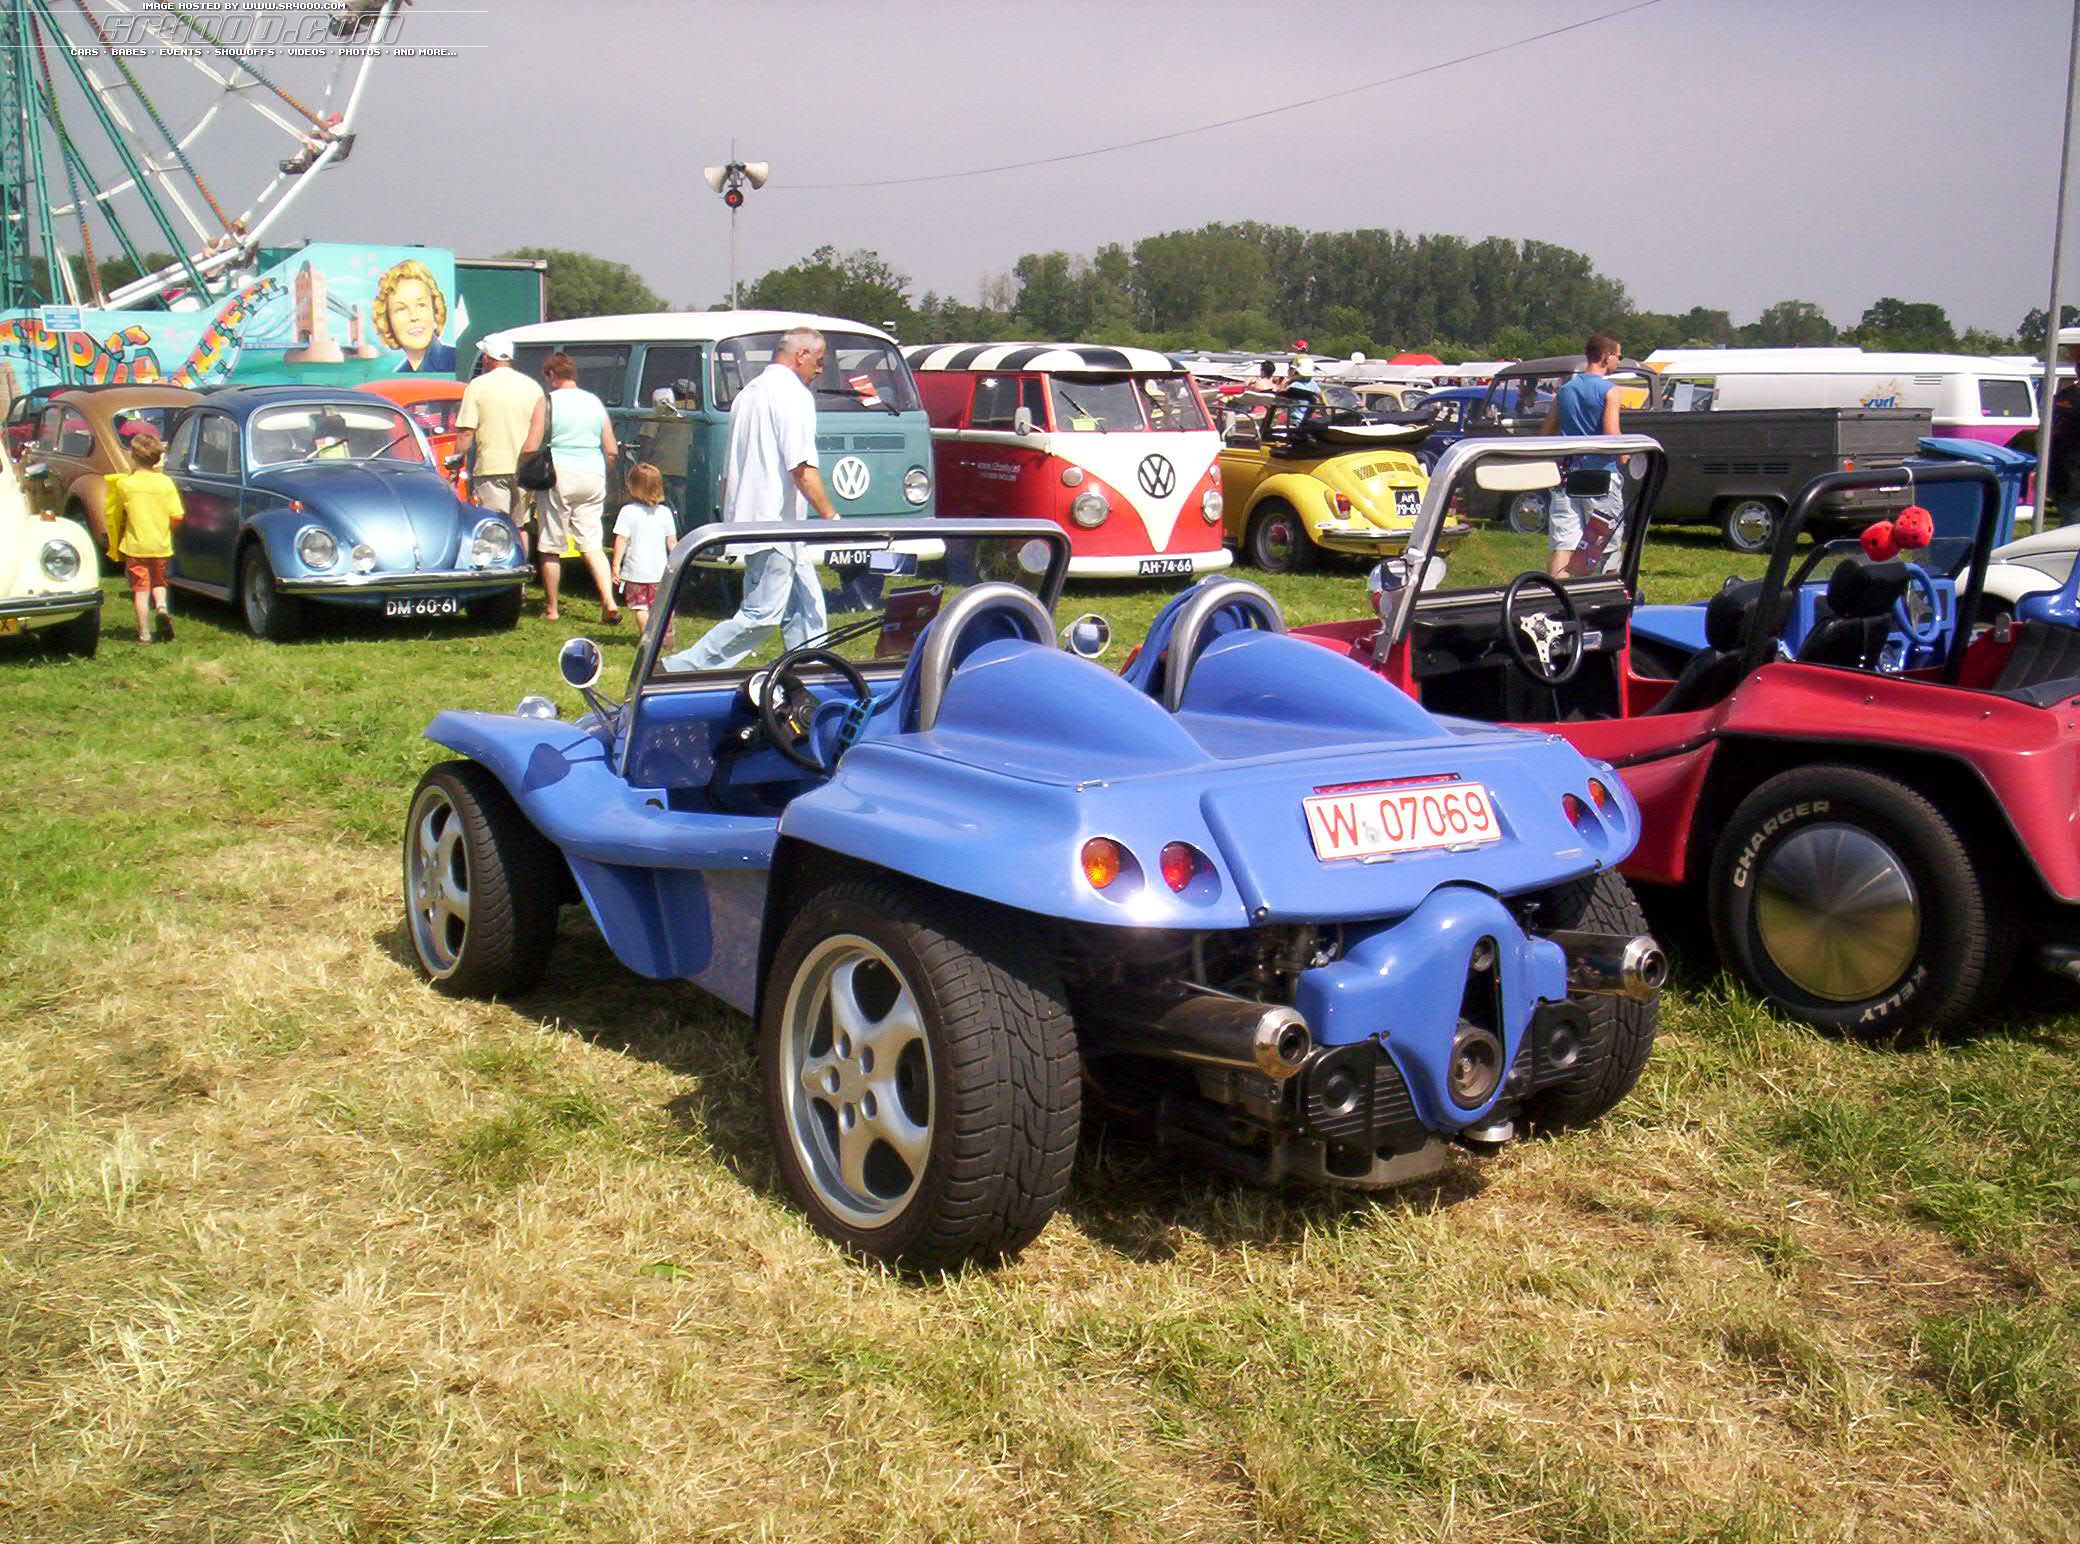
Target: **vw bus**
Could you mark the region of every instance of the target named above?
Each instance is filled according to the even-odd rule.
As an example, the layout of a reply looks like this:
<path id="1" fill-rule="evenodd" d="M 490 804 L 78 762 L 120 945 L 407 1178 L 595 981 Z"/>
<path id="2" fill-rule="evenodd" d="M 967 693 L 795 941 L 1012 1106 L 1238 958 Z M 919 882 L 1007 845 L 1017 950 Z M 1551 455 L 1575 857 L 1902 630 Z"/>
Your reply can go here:
<path id="1" fill-rule="evenodd" d="M 1219 436 L 1190 376 L 1161 352 L 1131 347 L 1012 343 L 923 345 L 906 351 L 930 418 L 942 512 L 964 518 L 1045 518 L 1060 526 L 1071 538 L 1070 574 L 1098 578 L 1186 577 L 1227 567 L 1233 559 L 1223 546 Z"/>
<path id="2" fill-rule="evenodd" d="M 828 342 L 824 371 L 813 387 L 818 403 L 818 450 L 822 479 L 839 514 L 881 517 L 931 515 L 934 496 L 930 434 L 913 377 L 893 337 L 878 328 L 844 319 L 775 310 L 638 314 L 553 321 L 513 329 L 514 367 L 539 380 L 547 357 L 561 350 L 573 359 L 581 386 L 599 396 L 608 410 L 622 454 L 609 475 L 609 509 L 619 503 L 621 475 L 639 460 L 658 465 L 681 532 L 719 520 L 731 406 L 737 394 L 770 363 L 786 330 L 813 326 Z"/>

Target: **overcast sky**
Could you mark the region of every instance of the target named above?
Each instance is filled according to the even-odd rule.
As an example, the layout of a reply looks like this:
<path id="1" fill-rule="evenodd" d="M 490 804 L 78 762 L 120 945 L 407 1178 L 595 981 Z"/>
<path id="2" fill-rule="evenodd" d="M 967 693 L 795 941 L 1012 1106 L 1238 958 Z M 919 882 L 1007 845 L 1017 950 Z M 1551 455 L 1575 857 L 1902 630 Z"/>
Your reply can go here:
<path id="1" fill-rule="evenodd" d="M 459 46 L 458 58 L 386 61 L 372 72 L 353 160 L 318 180 L 272 236 L 424 242 L 482 256 L 521 244 L 571 246 L 629 262 L 675 304 L 714 302 L 727 289 L 727 212 L 700 177 L 737 139 L 742 157 L 770 161 L 774 178 L 741 215 L 741 270 L 747 280 L 822 243 L 874 249 L 925 288 L 975 300 L 983 277 L 1033 249 L 1079 250 L 1215 220 L 1535 238 L 1584 250 L 1648 309 L 1726 306 L 1740 322 L 1787 296 L 1813 300 L 1845 324 L 1880 294 L 1941 302 L 1956 322 L 2008 330 L 2046 297 L 2070 6 L 2048 0 L 1673 0 L 1556 38 L 1316 107 L 1061 166 L 891 188 L 817 191 L 795 186 L 947 172 L 1116 143 L 1374 80 L 1611 10 L 1624 0 L 1065 0 L 1002 5 L 979 0 L 586 0 L 503 0 L 462 12 L 421 0 L 398 41 Z M 2080 290 L 2080 253 L 2069 239 L 2069 297 Z"/>

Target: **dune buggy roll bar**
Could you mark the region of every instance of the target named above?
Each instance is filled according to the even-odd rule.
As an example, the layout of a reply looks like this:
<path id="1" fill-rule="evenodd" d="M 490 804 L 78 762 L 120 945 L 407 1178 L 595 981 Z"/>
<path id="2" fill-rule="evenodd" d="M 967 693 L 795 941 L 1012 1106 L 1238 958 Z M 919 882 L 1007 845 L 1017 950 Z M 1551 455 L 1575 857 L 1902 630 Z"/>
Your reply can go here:
<path id="1" fill-rule="evenodd" d="M 1958 680 L 1983 589 L 1999 515 L 2000 485 L 1991 468 L 1961 462 L 1916 469 L 1904 466 L 1823 474 L 1809 482 L 1798 492 L 1778 530 L 1775 547 L 1762 583 L 1761 600 L 1744 647 L 1743 674 L 1752 673 L 1773 656 L 1791 604 L 1785 589 L 1798 537 L 1817 507 L 1839 494 L 1870 489 L 1897 489 L 1911 500 L 1916 484 L 1971 483 L 1980 487 L 1979 519 L 1973 543 L 1967 588 L 1956 615 L 1951 646 L 1941 680 L 1953 686 Z"/>

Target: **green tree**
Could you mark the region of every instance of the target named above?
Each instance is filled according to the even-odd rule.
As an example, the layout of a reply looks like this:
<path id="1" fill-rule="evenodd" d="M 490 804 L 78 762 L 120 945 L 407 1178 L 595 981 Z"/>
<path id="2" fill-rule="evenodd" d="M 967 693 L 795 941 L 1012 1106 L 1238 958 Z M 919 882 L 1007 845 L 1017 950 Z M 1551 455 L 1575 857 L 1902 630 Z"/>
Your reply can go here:
<path id="1" fill-rule="evenodd" d="M 667 304 L 630 265 L 567 249 L 524 247 L 500 254 L 504 258 L 546 260 L 547 308 L 550 320 L 667 310 Z"/>
<path id="2" fill-rule="evenodd" d="M 1855 330 L 1855 341 L 1864 349 L 1915 352 L 1947 352 L 1956 348 L 1956 335 L 1944 309 L 1933 303 L 1904 301 L 1895 297 L 1883 297 L 1864 311 Z"/>
<path id="3" fill-rule="evenodd" d="M 1089 264 L 1063 251 L 1024 254 L 1012 268 L 1019 289 L 1014 311 L 1031 335 L 1042 340 L 1076 341 L 1086 333 L 1090 316 Z"/>
<path id="4" fill-rule="evenodd" d="M 890 327 L 901 334 L 913 332 L 914 311 L 908 297 L 909 278 L 884 261 L 877 252 L 863 249 L 843 253 L 826 244 L 794 264 L 767 272 L 743 291 L 745 304 L 755 308 L 817 312 Z"/>
<path id="5" fill-rule="evenodd" d="M 1972 355 L 2002 355 L 2022 352 L 2016 338 L 1984 329 L 1974 327 L 1966 330 L 1958 339 L 1957 347 L 1960 352 Z"/>
<path id="6" fill-rule="evenodd" d="M 1262 246 L 1231 227 L 1211 225 L 1196 231 L 1178 231 L 1144 239 L 1133 248 L 1133 270 L 1139 323 L 1146 329 L 1159 332 L 1188 327 L 1215 313 L 1269 311 L 1268 258 Z"/>
<path id="7" fill-rule="evenodd" d="M 1757 322 L 1741 330 L 1741 341 L 1749 347 L 1792 347 L 1825 346 L 1835 343 L 1839 335 L 1838 330 L 1817 304 L 1799 299 L 1786 299 L 1765 308 Z"/>
<path id="8" fill-rule="evenodd" d="M 2028 311 L 2017 329 L 2016 339 L 2024 351 L 2041 354 L 2046 342 L 2046 308 L 2034 307 Z M 2061 303 L 2061 328 L 2080 325 L 2080 307 Z"/>

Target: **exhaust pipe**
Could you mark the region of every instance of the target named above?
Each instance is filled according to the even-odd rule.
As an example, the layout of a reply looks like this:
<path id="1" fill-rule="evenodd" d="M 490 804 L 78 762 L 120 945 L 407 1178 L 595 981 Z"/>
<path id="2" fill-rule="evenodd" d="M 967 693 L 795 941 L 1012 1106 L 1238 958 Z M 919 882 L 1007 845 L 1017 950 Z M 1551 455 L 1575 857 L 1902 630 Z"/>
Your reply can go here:
<path id="1" fill-rule="evenodd" d="M 1253 1071 L 1281 1081 L 1295 1074 L 1313 1048 L 1312 1034 L 1303 1016 L 1291 1007 L 1257 1002 L 1190 984 L 1180 983 L 1152 990 L 1107 992 L 1102 1000 L 1079 1014 L 1079 1023 L 1115 1051 Z"/>
<path id="2" fill-rule="evenodd" d="M 1562 948 L 1567 957 L 1569 989 L 1571 993 L 1618 996 L 1637 1001 L 1651 1000 L 1667 983 L 1668 967 L 1666 955 L 1650 934 L 1626 935 L 1588 931 L 1555 930 L 1544 935 Z"/>

